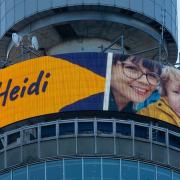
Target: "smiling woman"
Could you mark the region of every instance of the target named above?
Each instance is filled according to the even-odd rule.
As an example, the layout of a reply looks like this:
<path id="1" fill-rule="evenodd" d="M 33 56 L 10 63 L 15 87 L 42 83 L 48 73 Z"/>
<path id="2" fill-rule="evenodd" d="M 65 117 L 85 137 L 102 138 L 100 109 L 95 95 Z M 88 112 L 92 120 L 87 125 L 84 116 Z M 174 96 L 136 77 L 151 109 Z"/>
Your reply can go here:
<path id="1" fill-rule="evenodd" d="M 113 59 L 112 71 L 111 78 L 111 91 L 109 107 L 110 110 L 116 110 L 128 112 L 133 112 L 133 104 L 136 103 L 142 102 L 150 96 L 151 94 L 156 88 L 159 83 L 160 79 L 161 70 L 161 66 L 157 63 L 151 60 L 142 58 L 137 56 L 121 55 L 115 55 Z"/>

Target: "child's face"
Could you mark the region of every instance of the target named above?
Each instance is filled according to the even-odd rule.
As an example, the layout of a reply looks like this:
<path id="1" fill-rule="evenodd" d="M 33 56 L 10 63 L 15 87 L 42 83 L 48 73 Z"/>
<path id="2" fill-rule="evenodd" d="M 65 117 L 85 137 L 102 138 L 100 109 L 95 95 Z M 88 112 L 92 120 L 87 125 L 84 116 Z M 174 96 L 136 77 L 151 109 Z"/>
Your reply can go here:
<path id="1" fill-rule="evenodd" d="M 176 113 L 180 118 L 180 82 L 178 81 L 172 80 L 174 81 L 170 80 L 166 85 L 167 97 L 167 99 L 171 107 Z"/>

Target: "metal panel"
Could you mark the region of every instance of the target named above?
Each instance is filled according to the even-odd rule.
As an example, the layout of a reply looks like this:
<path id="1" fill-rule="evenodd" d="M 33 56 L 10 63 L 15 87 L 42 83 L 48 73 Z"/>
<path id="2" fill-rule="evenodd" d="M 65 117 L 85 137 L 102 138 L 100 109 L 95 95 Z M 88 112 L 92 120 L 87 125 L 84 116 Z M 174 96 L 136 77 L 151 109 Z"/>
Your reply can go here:
<path id="1" fill-rule="evenodd" d="M 172 23 L 171 19 L 171 15 L 170 17 L 169 13 L 166 12 L 165 17 L 165 24 L 169 31 L 170 30 L 171 32 L 172 28 L 172 24 L 170 23 Z"/>
<path id="2" fill-rule="evenodd" d="M 14 21 L 14 8 L 9 11 L 8 12 L 6 15 L 6 29 L 9 29 L 12 25 L 13 27 Z"/>
<path id="3" fill-rule="evenodd" d="M 85 3 L 85 4 L 89 4 L 87 5 L 91 4 L 89 5 L 94 4 L 92 5 L 96 4 L 97 4 L 97 0 L 86 0 Z"/>
<path id="4" fill-rule="evenodd" d="M 33 144 L 24 145 L 22 148 L 22 156 L 23 162 L 30 162 L 35 160 L 38 159 L 38 145 L 37 143 L 33 143 Z"/>
<path id="5" fill-rule="evenodd" d="M 99 0 L 100 4 L 105 5 L 112 5 L 110 6 L 114 5 L 114 0 L 109 1 L 111 0 Z"/>
<path id="6" fill-rule="evenodd" d="M 116 138 L 116 155 L 127 156 L 133 156 L 133 144 L 132 139 L 124 139 Z"/>
<path id="7" fill-rule="evenodd" d="M 172 10 L 171 6 L 172 8 L 172 4 L 171 0 L 167 0 L 165 1 L 165 5 L 166 13 L 167 11 L 170 15 Z"/>
<path id="8" fill-rule="evenodd" d="M 83 3 L 83 1 L 81 0 L 68 0 L 68 5 L 71 5 L 69 6 L 74 5 L 79 5 Z"/>
<path id="9" fill-rule="evenodd" d="M 0 4 L 0 8 L 1 16 L 0 16 L 2 19 L 5 15 L 6 10 L 5 7 L 5 1 L 4 1 Z"/>
<path id="10" fill-rule="evenodd" d="M 58 0 L 52 0 L 52 7 L 56 8 L 57 7 L 61 7 L 66 5 L 67 4 L 67 0 L 60 0 L 62 1 Z"/>
<path id="11" fill-rule="evenodd" d="M 34 1 L 30 0 L 25 0 L 25 16 L 27 17 L 34 14 L 36 11 L 37 13 L 37 9 L 38 5 L 37 0 L 32 0 Z"/>
<path id="12" fill-rule="evenodd" d="M 174 22 L 172 22 L 172 33 L 173 33 L 174 37 L 176 36 L 177 27 L 176 27 L 176 24 Z M 173 20 L 172 20 L 173 21 Z"/>
<path id="13" fill-rule="evenodd" d="M 135 155 L 136 157 L 150 160 L 150 143 L 148 142 L 146 142 L 135 140 L 134 147 Z"/>
<path id="14" fill-rule="evenodd" d="M 176 10 L 172 4 L 172 19 L 175 20 L 176 18 Z M 173 22 L 174 25 L 176 22 Z"/>
<path id="15" fill-rule="evenodd" d="M 56 140 L 47 140 L 49 141 L 44 141 L 40 143 L 40 150 L 41 148 L 40 152 L 41 154 L 40 156 L 44 158 L 45 157 L 50 157 L 57 156 L 57 144 Z M 52 148 L 49 148 L 50 147 Z"/>
<path id="16" fill-rule="evenodd" d="M 1 36 L 5 33 L 6 29 L 5 19 L 7 18 L 3 17 L 0 21 L 1 35 Z"/>
<path id="17" fill-rule="evenodd" d="M 14 8 L 14 0 L 6 0 L 6 12 L 7 12 L 12 9 Z"/>
<path id="18" fill-rule="evenodd" d="M 143 6 L 143 0 L 137 0 L 139 1 L 131 0 L 130 2 L 130 6 L 132 9 L 133 10 L 140 12 L 142 12 Z"/>
<path id="19" fill-rule="evenodd" d="M 6 168 L 4 166 L 4 161 L 5 155 L 4 154 L 6 153 L 2 152 L 0 154 L 0 169 Z"/>
<path id="20" fill-rule="evenodd" d="M 76 138 L 62 138 L 60 139 L 59 140 L 59 154 L 62 155 L 67 155 L 76 154 Z"/>
<path id="21" fill-rule="evenodd" d="M 131 11 L 134 11 L 140 13 L 144 12 L 145 15 L 152 17 L 154 17 L 154 14 L 158 22 L 162 23 L 161 10 L 162 9 L 164 9 L 164 5 L 165 5 L 166 11 L 170 13 L 169 16 L 171 16 L 171 11 L 173 11 L 173 20 L 176 15 L 174 15 L 174 8 L 175 10 L 176 8 L 176 0 L 166 0 L 166 4 L 164 4 L 164 0 L 160 0 L 156 1 L 152 0 L 137 0 L 139 1 L 131 0 L 115 0 L 111 1 L 107 0 L 85 0 L 87 1 L 81 0 L 68 0 L 70 1 L 64 0 L 33 0 L 2 0 L 1 3 L 1 17 L 0 21 L 1 31 L 1 36 L 13 25 L 17 23 L 20 20 L 24 18 L 24 12 L 26 17 L 30 16 L 38 12 L 44 11 L 49 9 L 50 11 L 51 7 L 55 7 L 54 8 L 60 7 L 65 7 L 68 3 L 70 6 L 75 5 L 95 5 L 99 6 L 100 4 L 109 6 L 129 9 L 130 7 Z M 7 12 L 12 10 L 14 5 L 14 1 L 16 5 L 15 12 L 15 22 L 11 21 L 13 20 L 8 19 L 6 24 L 6 28 L 5 30 L 4 23 L 3 17 Z M 154 2 L 156 3 L 155 12 L 155 14 L 154 11 Z M 171 22 L 176 24 L 176 21 Z M 25 9 L 24 11 L 24 7 L 25 5 Z M 10 16 L 10 12 L 9 14 L 9 18 Z M 170 29 L 169 26 L 168 29 Z"/>
<path id="22" fill-rule="evenodd" d="M 38 11 L 46 10 L 51 8 L 52 2 L 51 0 L 45 0 L 41 1 L 43 0 L 38 0 Z"/>
<path id="23" fill-rule="evenodd" d="M 155 0 L 155 3 L 159 5 L 163 5 L 164 7 L 164 1 L 166 0 Z"/>
<path id="24" fill-rule="evenodd" d="M 162 14 L 160 5 L 155 4 L 155 19 L 160 22 L 162 22 Z"/>
<path id="25" fill-rule="evenodd" d="M 126 8 L 130 8 L 130 4 L 129 0 L 115 0 L 115 6 L 123 7 Z"/>
<path id="26" fill-rule="evenodd" d="M 5 1 L 1 1 L 0 8 L 0 19 L 1 17 L 0 22 L 0 27 L 1 31 L 0 29 L 1 35 L 2 36 L 5 32 Z"/>
<path id="27" fill-rule="evenodd" d="M 24 18 L 24 1 L 23 0 L 19 0 L 15 2 L 15 22 L 17 22 Z"/>
<path id="28" fill-rule="evenodd" d="M 154 6 L 155 6 L 153 1 L 151 0 L 144 0 L 143 5 L 143 10 L 145 14 L 149 16 L 154 17 L 155 11 L 154 13 L 155 9 Z"/>
<path id="29" fill-rule="evenodd" d="M 180 167 L 180 160 L 179 151 L 178 151 L 171 149 L 169 150 L 170 158 L 170 164 L 175 167 Z"/>
<path id="30" fill-rule="evenodd" d="M 168 161 L 167 156 L 168 158 L 167 153 L 167 148 L 165 146 L 161 146 L 159 145 L 153 144 L 152 149 L 152 160 L 158 162 L 156 161 L 164 163 L 168 163 Z"/>
<path id="31" fill-rule="evenodd" d="M 21 147 L 18 147 L 13 149 L 7 150 L 7 157 L 6 155 L 7 161 L 7 167 L 21 163 Z"/>
<path id="32" fill-rule="evenodd" d="M 97 153 L 100 154 L 109 154 L 113 155 L 114 153 L 114 138 L 112 137 L 97 137 Z"/>
<path id="33" fill-rule="evenodd" d="M 173 3 L 174 7 L 177 7 L 177 0 L 172 0 L 172 5 Z"/>
<path id="34" fill-rule="evenodd" d="M 93 137 L 78 137 L 77 140 L 77 150 L 78 154 L 91 154 L 95 153 L 95 138 Z"/>

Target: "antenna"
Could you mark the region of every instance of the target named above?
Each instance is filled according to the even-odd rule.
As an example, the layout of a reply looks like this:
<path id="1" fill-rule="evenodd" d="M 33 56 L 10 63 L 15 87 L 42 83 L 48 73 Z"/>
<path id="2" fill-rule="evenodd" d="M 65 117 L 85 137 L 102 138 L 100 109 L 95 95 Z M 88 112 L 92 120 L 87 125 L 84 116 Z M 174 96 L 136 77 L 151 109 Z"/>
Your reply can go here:
<path id="1" fill-rule="evenodd" d="M 17 48 L 18 47 L 19 47 L 22 41 L 22 36 L 21 36 L 16 33 L 12 33 L 12 40 Z"/>
<path id="2" fill-rule="evenodd" d="M 36 36 L 33 36 L 31 40 L 31 44 L 32 48 L 34 48 L 36 50 L 40 49 L 39 48 L 39 44 Z"/>

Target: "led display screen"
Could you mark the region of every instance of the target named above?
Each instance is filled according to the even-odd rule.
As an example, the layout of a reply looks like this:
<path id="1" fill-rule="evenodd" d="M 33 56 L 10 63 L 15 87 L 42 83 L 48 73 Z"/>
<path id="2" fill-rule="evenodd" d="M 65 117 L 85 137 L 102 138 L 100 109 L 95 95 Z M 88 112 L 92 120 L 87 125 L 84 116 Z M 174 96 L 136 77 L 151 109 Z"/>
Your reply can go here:
<path id="1" fill-rule="evenodd" d="M 108 53 L 74 53 L 70 54 L 66 54 L 40 57 L 22 62 L 5 68 L 0 70 L 0 127 L 2 127 L 28 118 L 59 112 L 91 110 L 114 111 L 134 113 L 159 119 L 175 125 L 180 126 L 180 71 L 173 67 L 167 66 L 163 66 L 157 62 L 137 56 L 133 56 Z"/>

